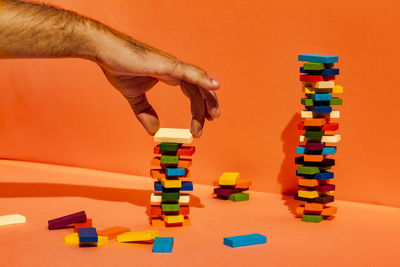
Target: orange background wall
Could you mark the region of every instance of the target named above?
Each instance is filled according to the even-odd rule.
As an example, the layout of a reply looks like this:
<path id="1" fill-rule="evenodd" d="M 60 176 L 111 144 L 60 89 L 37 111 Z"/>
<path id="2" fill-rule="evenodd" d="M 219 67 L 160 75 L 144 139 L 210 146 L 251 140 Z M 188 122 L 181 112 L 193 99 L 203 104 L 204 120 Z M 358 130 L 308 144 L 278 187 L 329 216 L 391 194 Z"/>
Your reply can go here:
<path id="1" fill-rule="evenodd" d="M 53 0 L 49 2 L 90 16 L 129 34 L 138 39 L 169 52 L 181 59 L 203 67 L 222 84 L 219 94 L 222 115 L 220 119 L 206 125 L 203 137 L 195 142 L 198 151 L 194 158 L 193 175 L 195 182 L 209 184 L 224 171 L 240 171 L 243 177 L 255 180 L 253 190 L 272 192 L 294 192 L 296 185 L 294 158 L 300 132 L 296 127 L 299 117 L 301 93 L 298 70 L 297 54 L 314 53 L 338 55 L 341 73 L 337 83 L 344 86 L 344 105 L 341 109 L 340 129 L 343 139 L 338 148 L 335 171 L 338 199 L 390 205 L 400 207 L 398 192 L 400 185 L 399 136 L 399 113 L 400 83 L 398 78 L 400 71 L 399 60 L 400 4 L 396 1 L 295 1 L 233 0 L 227 1 L 205 0 L 200 1 L 122 0 L 105 1 L 93 0 Z M 44 162 L 129 173 L 147 175 L 154 143 L 137 122 L 124 98 L 109 85 L 98 67 L 93 63 L 78 59 L 44 60 L 0 60 L 0 158 Z M 178 88 L 158 85 L 149 95 L 160 116 L 162 127 L 188 128 L 190 119 L 189 104 Z"/>

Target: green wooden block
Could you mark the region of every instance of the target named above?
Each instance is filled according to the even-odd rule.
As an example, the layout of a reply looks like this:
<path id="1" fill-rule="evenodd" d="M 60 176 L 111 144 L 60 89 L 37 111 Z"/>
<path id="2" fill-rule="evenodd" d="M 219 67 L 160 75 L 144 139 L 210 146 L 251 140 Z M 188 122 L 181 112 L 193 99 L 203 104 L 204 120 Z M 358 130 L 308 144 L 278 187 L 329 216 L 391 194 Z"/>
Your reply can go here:
<path id="1" fill-rule="evenodd" d="M 162 211 L 164 212 L 175 211 L 179 211 L 180 209 L 180 205 L 177 203 L 173 203 L 175 204 L 161 204 Z"/>
<path id="2" fill-rule="evenodd" d="M 179 192 L 162 192 L 162 201 L 169 200 L 167 201 L 172 200 L 179 200 L 180 194 Z"/>
<path id="3" fill-rule="evenodd" d="M 297 168 L 297 172 L 300 174 L 314 175 L 315 174 L 320 172 L 320 171 L 319 167 L 309 166 L 300 166 Z"/>
<path id="4" fill-rule="evenodd" d="M 178 164 L 179 158 L 179 156 L 177 155 L 161 155 L 161 164 Z"/>
<path id="5" fill-rule="evenodd" d="M 325 69 L 325 65 L 323 63 L 307 62 L 303 65 L 304 70 L 321 70 Z"/>
<path id="6" fill-rule="evenodd" d="M 301 100 L 301 104 L 307 106 L 313 106 L 313 100 L 308 98 L 302 98 Z"/>
<path id="7" fill-rule="evenodd" d="M 231 194 L 228 199 L 235 202 L 244 201 L 250 200 L 249 199 L 249 194 L 240 192 L 232 194 Z"/>
<path id="8" fill-rule="evenodd" d="M 307 222 L 312 222 L 317 223 L 322 221 L 323 219 L 324 218 L 320 215 L 313 215 L 305 214 L 303 215 L 302 216 L 302 221 Z"/>
<path id="9" fill-rule="evenodd" d="M 310 138 L 314 138 L 321 139 L 323 136 L 323 131 L 315 131 L 307 130 L 305 133 L 305 137 Z"/>
<path id="10" fill-rule="evenodd" d="M 163 142 L 161 143 L 160 144 L 160 150 L 163 151 L 176 152 L 178 150 L 179 144 L 177 143 L 173 143 Z"/>
<path id="11" fill-rule="evenodd" d="M 335 98 L 337 97 L 333 98 L 334 99 L 330 100 L 330 105 L 342 105 L 343 103 L 342 99 L 340 98 Z"/>

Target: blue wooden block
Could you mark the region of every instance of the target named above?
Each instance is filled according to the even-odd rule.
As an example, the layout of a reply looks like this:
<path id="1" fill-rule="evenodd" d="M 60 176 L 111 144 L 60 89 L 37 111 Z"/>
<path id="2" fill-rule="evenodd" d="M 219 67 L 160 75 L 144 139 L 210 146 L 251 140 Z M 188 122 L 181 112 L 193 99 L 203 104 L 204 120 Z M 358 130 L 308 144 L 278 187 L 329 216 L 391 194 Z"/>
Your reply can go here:
<path id="1" fill-rule="evenodd" d="M 334 177 L 334 173 L 332 172 L 326 171 L 317 173 L 313 175 L 304 174 L 298 173 L 296 170 L 296 176 L 299 176 L 314 179 L 320 180 L 324 180 L 333 179 Z"/>
<path id="2" fill-rule="evenodd" d="M 298 55 L 298 60 L 301 61 L 313 62 L 320 63 L 334 63 L 338 62 L 338 56 L 321 55 L 315 54 L 300 54 L 302 55 Z"/>
<path id="3" fill-rule="evenodd" d="M 336 147 L 332 146 L 328 146 L 324 147 L 321 153 L 315 153 L 315 151 L 309 151 L 305 149 L 305 146 L 299 146 L 297 147 L 296 148 L 296 153 L 299 154 L 316 154 L 329 155 L 333 155 L 335 154 L 337 150 Z"/>
<path id="4" fill-rule="evenodd" d="M 313 75 L 320 75 L 324 76 L 333 75 L 339 75 L 340 72 L 338 68 L 328 68 L 321 71 L 314 71 L 304 70 L 304 68 L 302 67 L 300 67 L 300 73 L 307 73 Z"/>
<path id="5" fill-rule="evenodd" d="M 332 94 L 326 93 L 322 93 L 318 94 L 311 94 L 311 98 L 315 101 L 328 101 L 332 100 Z"/>
<path id="6" fill-rule="evenodd" d="M 332 111 L 332 107 L 330 106 L 313 106 L 312 109 L 313 112 L 318 113 L 331 113 Z"/>
<path id="7" fill-rule="evenodd" d="M 79 242 L 82 243 L 87 243 L 98 242 L 98 237 L 97 233 L 96 228 L 78 228 Z"/>
<path id="8" fill-rule="evenodd" d="M 255 234 L 244 235 L 228 237 L 225 237 L 223 241 L 224 244 L 231 247 L 239 247 L 267 243 L 267 237 L 263 235 L 255 233 Z"/>
<path id="9" fill-rule="evenodd" d="M 159 182 L 154 182 L 154 190 L 157 191 L 163 191 L 163 187 L 161 183 Z"/>
<path id="10" fill-rule="evenodd" d="M 158 253 L 171 253 L 172 251 L 174 239 L 173 237 L 156 237 L 153 246 L 153 252 Z"/>
<path id="11" fill-rule="evenodd" d="M 190 181 L 184 181 L 182 182 L 181 191 L 193 191 L 193 183 Z"/>
<path id="12" fill-rule="evenodd" d="M 185 174 L 185 168 L 166 168 L 165 171 L 167 176 L 184 176 Z"/>

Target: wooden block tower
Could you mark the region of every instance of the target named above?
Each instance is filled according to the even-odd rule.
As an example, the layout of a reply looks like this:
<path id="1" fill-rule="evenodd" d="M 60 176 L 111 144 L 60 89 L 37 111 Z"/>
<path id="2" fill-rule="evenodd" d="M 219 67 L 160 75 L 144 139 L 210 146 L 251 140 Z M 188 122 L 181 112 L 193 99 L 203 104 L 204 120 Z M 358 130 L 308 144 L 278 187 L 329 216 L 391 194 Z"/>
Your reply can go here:
<path id="1" fill-rule="evenodd" d="M 306 62 L 300 68 L 300 79 L 305 97 L 301 99 L 301 104 L 305 106 L 301 113 L 302 121 L 298 125 L 298 129 L 305 132 L 300 137 L 301 145 L 296 148 L 296 153 L 303 155 L 296 157 L 295 162 L 298 165 L 296 173 L 298 177 L 298 192 L 294 199 L 304 201 L 303 204 L 297 207 L 296 212 L 297 216 L 302 217 L 302 220 L 308 222 L 319 222 L 334 215 L 338 209 L 331 205 L 334 199 L 335 186 L 332 181 L 334 174 L 331 169 L 335 165 L 335 161 L 332 157 L 336 152 L 337 148 L 333 145 L 340 141 L 341 136 L 334 132 L 338 130 L 339 124 L 334 120 L 339 118 L 340 114 L 336 107 L 342 105 L 342 99 L 334 95 L 339 94 L 343 92 L 343 88 L 339 85 L 335 85 L 335 79 L 339 72 L 339 68 L 334 68 L 334 64 L 338 62 L 338 56 L 332 56 L 309 54 L 298 55 L 298 61 Z"/>
<path id="2" fill-rule="evenodd" d="M 193 185 L 191 181 L 183 181 L 190 176 L 189 168 L 193 162 L 189 157 L 193 155 L 195 151 L 195 147 L 186 145 L 191 143 L 193 139 L 189 129 L 180 129 L 162 128 L 154 135 L 154 141 L 158 143 L 154 149 L 155 157 L 151 160 L 151 165 L 157 167 L 157 169 L 151 169 L 150 174 L 152 178 L 157 179 L 154 184 L 154 188 L 155 192 L 151 194 L 151 207 L 150 212 L 151 216 L 150 221 L 153 226 L 177 226 L 190 225 L 189 217 L 189 202 L 190 198 L 188 191 L 193 191 Z"/>

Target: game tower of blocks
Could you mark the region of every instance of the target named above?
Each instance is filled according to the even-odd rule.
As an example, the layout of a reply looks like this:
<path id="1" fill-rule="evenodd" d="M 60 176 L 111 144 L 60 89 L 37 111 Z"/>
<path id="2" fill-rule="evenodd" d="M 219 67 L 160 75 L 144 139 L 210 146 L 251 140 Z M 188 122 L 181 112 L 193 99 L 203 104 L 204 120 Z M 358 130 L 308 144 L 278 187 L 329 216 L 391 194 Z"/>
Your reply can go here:
<path id="1" fill-rule="evenodd" d="M 295 158 L 295 162 L 298 166 L 296 172 L 298 178 L 298 191 L 295 197 L 296 200 L 304 201 L 305 202 L 296 208 L 296 215 L 302 218 L 303 221 L 310 222 L 319 222 L 324 219 L 331 218 L 337 212 L 337 208 L 332 205 L 334 198 L 335 186 L 332 181 L 334 174 L 331 169 L 335 164 L 335 160 L 332 158 L 338 148 L 334 145 L 340 141 L 341 135 L 334 133 L 338 130 L 339 126 L 336 120 L 340 117 L 338 106 L 342 105 L 342 99 L 335 95 L 343 93 L 343 88 L 335 84 L 336 76 L 339 75 L 339 69 L 333 65 L 338 62 L 338 57 L 334 56 L 307 54 L 298 55 L 298 61 L 304 62 L 300 69 L 300 79 L 305 97 L 301 99 L 301 104 L 305 106 L 301 113 L 302 122 L 298 123 L 298 129 L 304 132 L 300 137 L 301 145 L 296 148 L 296 153 L 300 155 Z"/>
<path id="2" fill-rule="evenodd" d="M 151 161 L 151 165 L 158 168 L 149 170 L 152 178 L 157 179 L 154 183 L 154 192 L 151 196 L 150 219 L 151 225 L 156 227 L 167 226 L 185 226 L 190 225 L 189 214 L 189 204 L 190 196 L 188 192 L 193 190 L 193 185 L 191 181 L 187 181 L 186 178 L 190 177 L 189 168 L 193 161 L 189 158 L 195 153 L 195 147 L 186 145 L 192 143 L 193 137 L 189 129 L 182 129 L 160 128 L 154 137 L 154 141 L 159 144 L 155 145 L 154 152 L 155 156 Z"/>

